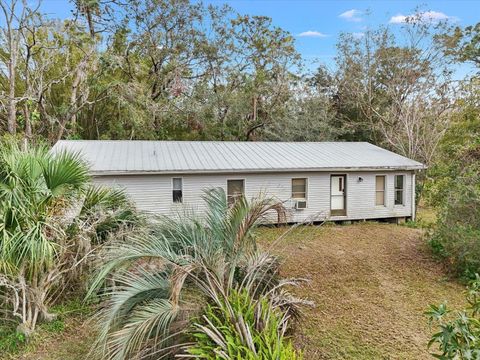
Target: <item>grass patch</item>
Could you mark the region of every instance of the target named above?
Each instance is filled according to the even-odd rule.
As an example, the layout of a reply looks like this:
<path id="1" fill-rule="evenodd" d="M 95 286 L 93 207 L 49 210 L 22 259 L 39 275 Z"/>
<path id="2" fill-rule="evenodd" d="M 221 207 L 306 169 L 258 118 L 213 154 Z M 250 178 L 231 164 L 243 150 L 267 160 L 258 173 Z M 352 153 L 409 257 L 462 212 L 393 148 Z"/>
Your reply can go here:
<path id="1" fill-rule="evenodd" d="M 340 325 L 335 328 L 334 327 L 327 332 L 318 334 L 318 330 L 313 328 L 310 332 L 310 335 L 318 345 L 318 349 L 321 351 L 324 349 L 330 349 L 329 357 L 333 358 L 344 359 L 346 358 L 362 360 L 379 359 L 381 358 L 381 351 L 377 350 L 375 344 L 371 344 L 359 335 L 354 333 L 349 329 Z M 318 356 L 328 356 L 326 354 Z"/>
<path id="2" fill-rule="evenodd" d="M 71 360 L 78 360 L 85 359 L 91 345 L 93 338 L 92 332 L 88 325 L 87 320 L 92 312 L 92 308 L 82 302 L 78 297 L 67 302 L 52 307 L 51 311 L 57 315 L 57 318 L 51 322 L 39 324 L 35 333 L 32 337 L 27 340 L 22 334 L 17 333 L 14 325 L 0 327 L 0 359 L 14 359 Z"/>
<path id="3" fill-rule="evenodd" d="M 0 355 L 8 355 L 6 354 L 15 355 L 25 346 L 26 340 L 24 335 L 16 332 L 15 327 L 5 325 L 0 327 Z"/>
<path id="4" fill-rule="evenodd" d="M 396 359 L 409 360 L 430 358 L 427 347 L 431 332 L 424 314 L 429 304 L 446 301 L 450 304 L 462 305 L 464 287 L 458 283 L 447 279 L 442 267 L 432 256 L 423 239 L 423 230 L 390 224 L 366 222 L 347 226 L 303 226 L 289 232 L 276 248 L 284 260 L 282 275 L 310 279 L 307 286 L 297 290 L 300 296 L 306 297 L 316 302 L 316 308 L 305 310 L 294 340 L 297 346 L 303 349 L 306 359 Z M 262 229 L 260 236 L 263 246 L 268 247 L 285 229 Z"/>
<path id="5" fill-rule="evenodd" d="M 430 207 L 420 206 L 417 210 L 417 221 L 418 221 L 428 226 L 430 226 L 434 225 L 437 221 L 437 214 L 434 208 Z"/>
<path id="6" fill-rule="evenodd" d="M 429 207 L 420 206 L 417 210 L 416 218 L 414 221 L 410 220 L 402 225 L 414 229 L 428 229 L 432 228 L 435 224 L 437 220 L 437 215 L 434 209 Z"/>
<path id="7" fill-rule="evenodd" d="M 65 329 L 65 323 L 63 319 L 56 319 L 51 322 L 47 323 L 44 323 L 40 325 L 40 329 L 47 332 L 54 333 L 60 333 L 64 331 Z"/>

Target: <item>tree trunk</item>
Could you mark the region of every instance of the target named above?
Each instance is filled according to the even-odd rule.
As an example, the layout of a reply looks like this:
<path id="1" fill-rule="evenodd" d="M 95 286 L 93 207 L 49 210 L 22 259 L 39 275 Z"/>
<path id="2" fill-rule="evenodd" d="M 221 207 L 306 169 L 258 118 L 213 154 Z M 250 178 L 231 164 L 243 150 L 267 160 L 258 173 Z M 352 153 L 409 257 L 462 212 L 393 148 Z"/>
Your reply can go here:
<path id="1" fill-rule="evenodd" d="M 24 116 L 25 120 L 25 138 L 28 142 L 32 137 L 32 128 L 31 124 L 30 113 L 27 102 L 25 102 L 23 109 Z"/>
<path id="2" fill-rule="evenodd" d="M 75 128 L 76 126 L 78 107 L 78 93 L 80 85 L 84 78 L 89 55 L 86 55 L 82 60 L 78 66 L 76 72 L 75 77 L 72 84 L 72 90 L 70 98 L 70 107 L 69 111 L 65 116 L 60 122 L 60 128 L 57 137 L 57 141 L 61 140 L 64 134 L 67 123 L 69 122 L 72 124 L 72 128 Z"/>
<path id="3" fill-rule="evenodd" d="M 8 127 L 8 132 L 13 135 L 17 134 L 16 133 L 16 109 L 15 86 L 15 76 L 16 56 L 13 52 L 10 54 L 10 58 L 8 66 L 9 78 L 9 91 L 7 111 Z"/>

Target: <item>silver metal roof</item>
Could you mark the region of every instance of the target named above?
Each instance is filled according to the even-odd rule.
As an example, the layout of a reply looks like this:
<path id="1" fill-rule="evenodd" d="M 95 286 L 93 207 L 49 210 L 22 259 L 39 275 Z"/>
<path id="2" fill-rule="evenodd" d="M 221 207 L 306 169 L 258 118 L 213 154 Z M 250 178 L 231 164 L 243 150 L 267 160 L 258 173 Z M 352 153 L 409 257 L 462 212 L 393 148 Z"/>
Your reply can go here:
<path id="1" fill-rule="evenodd" d="M 52 151 L 68 150 L 81 153 L 91 166 L 92 175 L 107 174 L 169 173 L 255 172 L 314 171 L 395 169 L 410 170 L 425 168 L 422 164 L 366 142 L 232 142 L 210 141 L 117 141 L 63 140 L 56 143 Z"/>

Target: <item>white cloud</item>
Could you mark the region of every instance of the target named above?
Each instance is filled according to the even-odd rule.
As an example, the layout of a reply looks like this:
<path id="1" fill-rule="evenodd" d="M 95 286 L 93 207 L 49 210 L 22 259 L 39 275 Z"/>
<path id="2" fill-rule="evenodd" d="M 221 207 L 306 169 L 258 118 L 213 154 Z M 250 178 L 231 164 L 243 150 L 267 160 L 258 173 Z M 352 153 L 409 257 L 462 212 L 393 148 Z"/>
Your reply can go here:
<path id="1" fill-rule="evenodd" d="M 398 24 L 406 22 L 407 16 L 400 14 L 399 14 L 395 16 L 390 17 L 389 23 Z"/>
<path id="2" fill-rule="evenodd" d="M 398 15 L 391 17 L 389 23 L 398 24 L 402 23 L 406 23 L 409 19 L 411 21 L 432 22 L 436 22 L 444 20 L 455 20 L 456 18 L 452 16 L 449 16 L 442 12 L 432 11 L 428 11 L 424 12 L 421 12 L 413 14 L 407 15 L 398 14 Z"/>
<path id="3" fill-rule="evenodd" d="M 318 31 L 315 31 L 309 30 L 304 32 L 303 32 L 297 35 L 299 37 L 315 37 L 322 38 L 327 37 L 329 36 L 325 34 Z"/>
<path id="4" fill-rule="evenodd" d="M 348 21 L 357 22 L 359 22 L 363 20 L 360 15 L 362 14 L 362 11 L 356 9 L 352 9 L 347 11 L 346 11 L 339 15 L 339 17 L 344 19 Z"/>
<path id="5" fill-rule="evenodd" d="M 353 37 L 358 38 L 362 38 L 365 34 L 362 32 L 354 32 L 352 33 Z"/>

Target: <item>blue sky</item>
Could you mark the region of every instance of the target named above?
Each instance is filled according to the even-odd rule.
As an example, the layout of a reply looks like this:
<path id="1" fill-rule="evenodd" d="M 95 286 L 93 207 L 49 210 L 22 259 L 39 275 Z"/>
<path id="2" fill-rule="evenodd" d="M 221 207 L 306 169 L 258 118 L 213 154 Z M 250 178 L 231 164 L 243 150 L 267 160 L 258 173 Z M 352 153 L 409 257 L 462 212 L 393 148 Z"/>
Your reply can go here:
<path id="1" fill-rule="evenodd" d="M 226 2 L 241 13 L 270 16 L 274 23 L 295 35 L 297 48 L 311 68 L 318 62 L 322 62 L 331 67 L 336 50 L 335 45 L 341 32 L 351 32 L 360 35 L 368 27 L 373 28 L 381 24 L 396 27 L 401 26 L 402 16 L 411 15 L 419 7 L 431 18 L 440 19 L 446 17 L 461 26 L 473 24 L 480 22 L 480 1 L 402 1 L 363 1 L 291 0 L 234 0 Z M 463 67 L 461 73 L 465 73 L 469 67 Z M 209 1 L 214 4 L 221 1 Z"/>
<path id="2" fill-rule="evenodd" d="M 422 1 L 404 0 L 400 1 L 386 0 L 357 1 L 327 0 L 234 0 L 227 1 L 217 0 L 204 0 L 205 3 L 219 4 L 227 3 L 240 13 L 255 15 L 264 15 L 272 18 L 274 24 L 290 32 L 295 36 L 297 49 L 302 55 L 310 68 L 314 68 L 320 61 L 332 67 L 336 41 L 340 32 L 351 32 L 360 35 L 368 27 L 373 28 L 381 24 L 399 27 L 403 16 L 410 15 L 419 7 L 431 18 L 438 19 L 448 18 L 453 22 L 461 26 L 473 24 L 480 22 L 480 0 Z M 65 0 L 43 0 L 43 9 L 52 15 L 62 17 L 69 16 L 72 4 Z M 463 74 L 468 71 L 468 67 L 462 67 L 460 72 Z"/>

